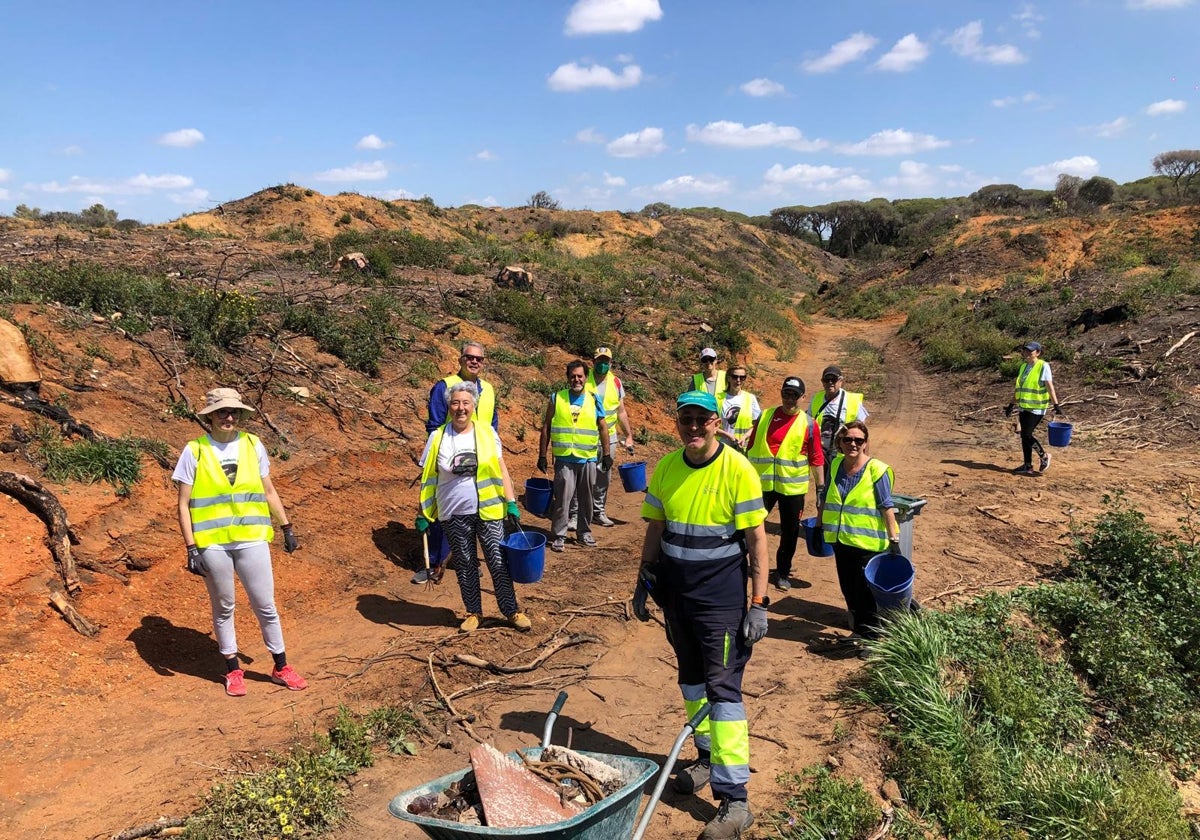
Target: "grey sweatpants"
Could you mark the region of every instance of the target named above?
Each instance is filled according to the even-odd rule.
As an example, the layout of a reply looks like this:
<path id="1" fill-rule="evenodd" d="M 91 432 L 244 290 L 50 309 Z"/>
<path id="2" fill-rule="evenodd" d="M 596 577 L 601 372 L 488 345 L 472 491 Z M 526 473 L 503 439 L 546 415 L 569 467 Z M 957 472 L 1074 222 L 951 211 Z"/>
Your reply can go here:
<path id="1" fill-rule="evenodd" d="M 594 517 L 606 512 L 606 504 L 611 477 L 613 469 L 605 470 L 596 463 L 595 470 L 595 476 L 593 484 L 593 501 L 592 508 Z M 577 518 L 578 500 L 574 499 L 571 503 L 569 513 L 569 519 Z M 610 443 L 609 454 L 615 461 L 617 444 L 615 439 Z"/>
<path id="2" fill-rule="evenodd" d="M 228 659 L 238 652 L 234 619 L 235 597 L 235 572 L 247 594 L 252 609 L 257 617 L 267 649 L 273 654 L 283 653 L 285 649 L 280 622 L 274 601 L 273 575 L 269 543 L 260 542 L 232 551 L 220 546 L 211 546 L 201 549 L 205 581 L 211 603 L 214 629 L 220 653 Z"/>
<path id="3" fill-rule="evenodd" d="M 583 512 L 591 511 L 593 504 L 593 489 L 597 467 L 597 462 L 574 463 L 561 461 L 556 459 L 554 463 L 554 472 L 552 506 L 550 511 L 552 538 L 565 538 L 567 532 L 568 514 L 573 502 Z M 577 517 L 577 538 L 591 532 L 591 516 L 581 515 Z"/>

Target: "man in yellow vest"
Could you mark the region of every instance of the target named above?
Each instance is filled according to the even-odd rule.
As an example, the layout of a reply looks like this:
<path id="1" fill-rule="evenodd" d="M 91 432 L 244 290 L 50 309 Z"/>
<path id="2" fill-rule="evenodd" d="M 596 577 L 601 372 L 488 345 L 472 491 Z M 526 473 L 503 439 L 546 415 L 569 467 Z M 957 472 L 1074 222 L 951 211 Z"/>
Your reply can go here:
<path id="1" fill-rule="evenodd" d="M 445 424 L 448 418 L 449 389 L 460 382 L 474 383 L 476 392 L 476 420 L 491 427 L 498 432 L 498 411 L 494 387 L 481 377 L 487 353 L 481 344 L 471 341 L 462 346 L 458 373 L 449 375 L 435 383 L 429 394 L 427 406 L 426 434 L 431 434 Z M 443 565 L 450 557 L 450 547 L 440 523 L 433 521 L 424 536 L 430 548 L 429 568 L 422 568 L 413 575 L 411 582 L 415 584 L 424 583 L 430 579 L 439 580 L 443 572 Z"/>
<path id="2" fill-rule="evenodd" d="M 819 429 L 824 458 L 826 477 L 827 481 L 833 458 L 838 454 L 834 442 L 837 432 L 846 424 L 856 420 L 865 422 L 869 415 L 863 403 L 864 394 L 843 390 L 844 377 L 839 365 L 830 365 L 823 370 L 821 379 L 823 390 L 814 394 L 807 413 L 816 423 Z"/>
<path id="3" fill-rule="evenodd" d="M 702 348 L 700 356 L 700 372 L 693 375 L 691 385 L 692 390 L 705 391 L 714 395 L 718 403 L 718 411 L 723 403 L 727 388 L 726 383 L 726 371 L 716 369 L 718 353 L 711 347 Z"/>
<path id="4" fill-rule="evenodd" d="M 747 369 L 740 364 L 726 370 L 727 390 L 721 412 L 721 423 L 716 434 L 742 452 L 746 450 L 752 430 L 762 413 L 760 405 L 756 396 L 742 387 L 747 377 Z"/>
<path id="5" fill-rule="evenodd" d="M 684 447 L 665 455 L 655 467 L 641 511 L 647 523 L 638 578 L 633 597 L 633 612 L 642 621 L 649 620 L 648 596 L 664 610 L 668 640 L 677 656 L 678 680 L 688 717 L 710 702 L 710 716 L 694 731 L 699 760 L 678 772 L 674 787 L 681 793 L 697 793 L 708 784 L 721 806 L 700 835 L 701 840 L 732 840 L 753 823 L 747 788 L 750 777 L 750 745 L 748 723 L 742 696 L 742 679 L 754 644 L 766 635 L 768 627 L 766 512 L 757 473 L 745 457 L 716 438 L 720 418 L 714 395 L 693 389 L 677 398 L 676 429 Z"/>
<path id="6" fill-rule="evenodd" d="M 610 435 L 608 454 L 615 459 L 618 437 L 623 438 L 622 442 L 628 453 L 633 453 L 634 445 L 631 427 L 624 404 L 625 393 L 621 380 L 611 371 L 612 353 L 610 347 L 597 347 L 594 354 L 594 366 L 587 379 L 587 389 L 595 394 L 605 413 L 605 419 Z M 593 523 L 609 528 L 615 524 L 605 511 L 612 470 L 602 468 L 597 470 L 593 491 Z M 578 513 L 573 504 L 568 520 L 575 520 Z"/>
<path id="7" fill-rule="evenodd" d="M 1023 463 L 1013 471 L 1019 475 L 1035 475 L 1032 465 L 1032 454 L 1035 449 L 1040 457 L 1039 471 L 1044 473 L 1050 465 L 1051 456 L 1032 435 L 1052 404 L 1056 415 L 1060 412 L 1059 400 L 1056 393 L 1050 365 L 1041 359 L 1042 345 L 1034 340 L 1020 347 L 1023 362 L 1016 378 L 1014 402 L 1006 406 L 1006 416 L 1011 416 L 1015 408 L 1019 410 L 1013 429 L 1020 433 L 1022 447 Z"/>
<path id="8" fill-rule="evenodd" d="M 551 511 L 551 551 L 564 551 L 570 506 L 574 500 L 581 511 L 590 511 L 593 507 L 592 494 L 597 466 L 605 470 L 611 469 L 610 440 L 604 409 L 594 393 L 587 390 L 588 367 L 581 359 L 567 364 L 566 372 L 568 387 L 552 395 L 546 411 L 539 441 L 538 470 L 544 474 L 548 467 L 547 454 L 552 445 L 554 459 L 554 473 Z M 581 545 L 592 547 L 597 544 L 591 533 L 589 517 L 579 516 L 575 540 Z"/>

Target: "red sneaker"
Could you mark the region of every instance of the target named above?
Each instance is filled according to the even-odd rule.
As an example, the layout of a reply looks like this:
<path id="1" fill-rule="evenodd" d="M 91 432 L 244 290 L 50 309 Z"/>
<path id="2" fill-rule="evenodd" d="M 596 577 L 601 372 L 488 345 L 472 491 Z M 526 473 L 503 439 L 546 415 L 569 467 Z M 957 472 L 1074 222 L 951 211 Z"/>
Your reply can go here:
<path id="1" fill-rule="evenodd" d="M 286 665 L 281 669 L 273 670 L 271 674 L 272 681 L 295 691 L 303 690 L 307 688 L 307 683 L 290 665 Z"/>
<path id="2" fill-rule="evenodd" d="M 247 692 L 244 681 L 244 671 L 239 669 L 228 672 L 225 676 L 225 688 L 227 695 L 235 697 L 245 696 Z"/>

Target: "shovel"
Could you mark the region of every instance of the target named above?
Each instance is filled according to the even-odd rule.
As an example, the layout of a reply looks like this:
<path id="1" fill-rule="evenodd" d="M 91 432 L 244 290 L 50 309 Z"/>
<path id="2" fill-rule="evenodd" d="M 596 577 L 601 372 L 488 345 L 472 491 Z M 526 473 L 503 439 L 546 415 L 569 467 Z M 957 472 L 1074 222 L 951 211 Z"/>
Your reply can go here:
<path id="1" fill-rule="evenodd" d="M 427 572 L 425 584 L 426 588 L 440 584 L 444 570 L 444 564 L 435 569 L 431 568 L 428 537 L 427 530 L 422 532 L 423 555 L 425 571 Z"/>

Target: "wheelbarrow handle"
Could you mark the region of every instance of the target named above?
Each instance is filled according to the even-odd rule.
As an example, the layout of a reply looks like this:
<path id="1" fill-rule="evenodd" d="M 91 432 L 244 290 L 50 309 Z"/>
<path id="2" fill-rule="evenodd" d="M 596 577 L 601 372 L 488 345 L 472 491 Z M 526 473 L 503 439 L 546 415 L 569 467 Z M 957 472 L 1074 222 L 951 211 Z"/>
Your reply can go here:
<path id="1" fill-rule="evenodd" d="M 685 742 L 705 719 L 709 716 L 712 707 L 707 701 L 686 724 L 676 739 L 659 775 L 657 782 L 631 840 L 641 840 L 647 829 L 651 818 L 658 803 L 681 750 Z"/>
<path id="2" fill-rule="evenodd" d="M 568 693 L 565 691 L 560 691 L 553 705 L 545 723 L 541 745 L 543 749 L 549 746 L 553 727 L 557 717 L 563 708 L 568 698 Z"/>

